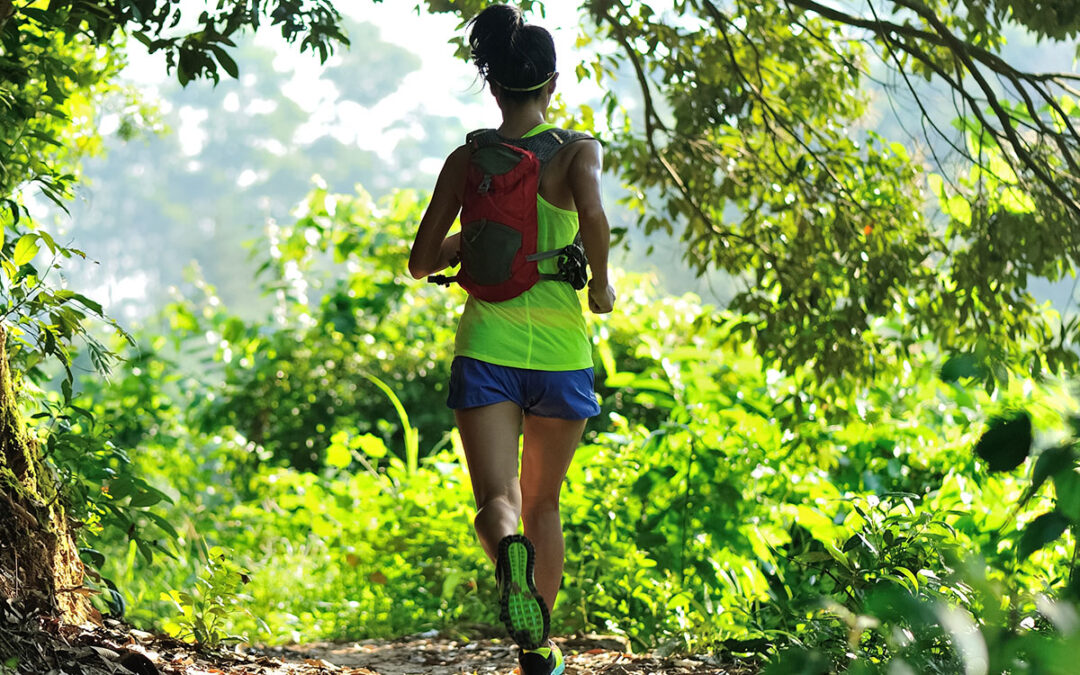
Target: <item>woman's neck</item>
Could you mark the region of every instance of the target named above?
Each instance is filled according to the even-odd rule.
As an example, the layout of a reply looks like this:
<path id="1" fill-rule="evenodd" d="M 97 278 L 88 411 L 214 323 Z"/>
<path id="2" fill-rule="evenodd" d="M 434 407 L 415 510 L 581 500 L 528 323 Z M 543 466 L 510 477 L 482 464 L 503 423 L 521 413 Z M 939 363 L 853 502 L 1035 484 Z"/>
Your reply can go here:
<path id="1" fill-rule="evenodd" d="M 513 107 L 503 108 L 503 123 L 497 130 L 500 135 L 509 138 L 519 138 L 546 120 L 546 106 L 524 104 Z"/>

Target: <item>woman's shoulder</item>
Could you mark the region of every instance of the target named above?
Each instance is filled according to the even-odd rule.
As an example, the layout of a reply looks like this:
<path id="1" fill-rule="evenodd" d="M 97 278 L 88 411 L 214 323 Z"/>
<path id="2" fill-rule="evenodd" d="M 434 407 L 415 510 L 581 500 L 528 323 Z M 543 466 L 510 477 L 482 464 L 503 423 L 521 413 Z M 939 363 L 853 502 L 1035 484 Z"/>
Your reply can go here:
<path id="1" fill-rule="evenodd" d="M 560 153 L 562 161 L 567 167 L 581 163 L 590 164 L 601 161 L 603 154 L 602 143 L 591 135 L 580 132 L 575 132 L 575 136 Z"/>
<path id="2" fill-rule="evenodd" d="M 444 163 L 444 167 L 452 169 L 463 169 L 468 163 L 470 154 L 468 145 L 462 144 L 453 150 L 447 157 Z"/>

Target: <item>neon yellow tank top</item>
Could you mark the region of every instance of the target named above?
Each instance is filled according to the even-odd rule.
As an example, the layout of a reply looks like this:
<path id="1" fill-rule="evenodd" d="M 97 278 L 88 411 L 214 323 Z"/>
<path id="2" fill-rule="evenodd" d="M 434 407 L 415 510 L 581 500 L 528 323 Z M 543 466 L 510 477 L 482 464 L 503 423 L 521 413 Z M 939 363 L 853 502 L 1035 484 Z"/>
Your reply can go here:
<path id="1" fill-rule="evenodd" d="M 455 355 L 469 357 L 498 365 L 538 370 L 553 371 L 575 370 L 592 367 L 592 355 L 578 294 L 567 282 L 542 280 L 520 296 L 502 302 L 488 303 L 469 296 L 458 326 L 455 343 Z M 578 232 L 578 213 L 551 205 L 537 194 L 538 223 L 538 251 L 544 251 L 560 248 L 571 243 Z M 557 258 L 539 261 L 540 273 L 557 273 Z M 550 124 L 541 124 L 523 136 L 528 137 L 554 127 Z"/>

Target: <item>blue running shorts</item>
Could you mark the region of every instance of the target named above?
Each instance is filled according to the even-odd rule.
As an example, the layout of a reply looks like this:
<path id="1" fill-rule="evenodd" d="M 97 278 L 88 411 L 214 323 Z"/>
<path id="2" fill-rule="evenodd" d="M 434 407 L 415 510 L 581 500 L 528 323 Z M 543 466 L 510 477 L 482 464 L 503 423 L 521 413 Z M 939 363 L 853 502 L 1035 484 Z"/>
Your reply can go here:
<path id="1" fill-rule="evenodd" d="M 594 373 L 592 368 L 568 371 L 544 371 L 496 365 L 468 357 L 458 356 L 452 362 L 447 406 L 453 409 L 473 408 L 505 401 L 515 402 L 528 415 L 576 420 L 598 415 L 601 411 L 594 394 Z"/>

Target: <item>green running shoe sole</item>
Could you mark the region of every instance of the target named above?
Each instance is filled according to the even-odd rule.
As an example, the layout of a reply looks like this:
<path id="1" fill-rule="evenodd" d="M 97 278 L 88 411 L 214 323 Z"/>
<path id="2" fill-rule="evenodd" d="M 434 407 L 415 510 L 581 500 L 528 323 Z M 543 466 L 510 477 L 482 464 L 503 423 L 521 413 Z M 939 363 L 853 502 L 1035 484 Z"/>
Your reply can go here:
<path id="1" fill-rule="evenodd" d="M 503 539 L 500 543 L 497 561 L 497 576 L 500 588 L 500 617 L 512 638 L 523 649 L 536 649 L 546 644 L 550 628 L 549 612 L 545 602 L 535 587 L 533 577 L 535 561 L 535 551 L 530 541 L 522 535 L 511 535 Z"/>

